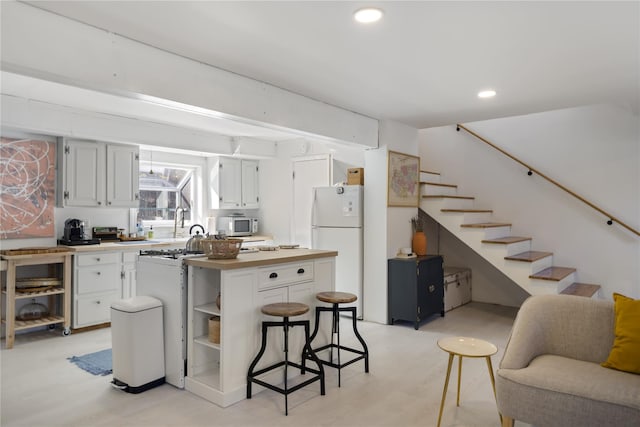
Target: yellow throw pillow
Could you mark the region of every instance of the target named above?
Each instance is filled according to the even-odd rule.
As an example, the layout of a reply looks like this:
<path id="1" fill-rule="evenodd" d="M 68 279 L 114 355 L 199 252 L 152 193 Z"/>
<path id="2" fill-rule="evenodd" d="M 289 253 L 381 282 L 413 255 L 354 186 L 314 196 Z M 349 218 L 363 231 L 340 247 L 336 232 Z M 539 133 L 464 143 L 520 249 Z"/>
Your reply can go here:
<path id="1" fill-rule="evenodd" d="M 613 296 L 615 303 L 615 337 L 612 349 L 607 360 L 601 364 L 604 367 L 637 374 L 640 374 L 640 300 L 636 300 L 614 292 Z"/>

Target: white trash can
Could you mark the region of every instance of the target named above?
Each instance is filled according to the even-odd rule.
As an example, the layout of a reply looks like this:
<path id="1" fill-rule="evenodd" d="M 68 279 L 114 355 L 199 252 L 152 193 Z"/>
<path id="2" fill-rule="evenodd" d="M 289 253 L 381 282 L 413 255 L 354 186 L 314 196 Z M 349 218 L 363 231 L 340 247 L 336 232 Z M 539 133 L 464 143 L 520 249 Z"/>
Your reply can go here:
<path id="1" fill-rule="evenodd" d="M 113 386 L 130 393 L 139 393 L 164 383 L 165 379 L 163 318 L 162 301 L 149 296 L 138 296 L 131 298 L 114 301 L 111 306 L 112 353 L 113 363 Z"/>

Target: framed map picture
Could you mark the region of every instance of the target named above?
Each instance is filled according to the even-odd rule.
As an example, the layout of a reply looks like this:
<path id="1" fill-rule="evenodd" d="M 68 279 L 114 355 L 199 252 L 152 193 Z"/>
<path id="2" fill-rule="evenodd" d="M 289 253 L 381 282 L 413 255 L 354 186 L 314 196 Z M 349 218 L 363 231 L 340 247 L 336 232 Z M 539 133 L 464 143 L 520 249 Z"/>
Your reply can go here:
<path id="1" fill-rule="evenodd" d="M 393 151 L 388 151 L 388 206 L 413 207 L 418 207 L 420 192 L 419 186 L 420 168 L 420 159 L 419 157 Z"/>

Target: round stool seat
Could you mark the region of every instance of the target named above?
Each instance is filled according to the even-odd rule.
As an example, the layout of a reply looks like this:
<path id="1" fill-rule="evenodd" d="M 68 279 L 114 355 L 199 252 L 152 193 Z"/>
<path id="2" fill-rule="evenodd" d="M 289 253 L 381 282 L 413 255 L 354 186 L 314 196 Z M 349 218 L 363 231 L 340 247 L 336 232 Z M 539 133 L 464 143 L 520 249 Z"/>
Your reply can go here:
<path id="1" fill-rule="evenodd" d="M 486 357 L 495 354 L 498 350 L 495 345 L 487 341 L 479 339 L 466 337 L 446 337 L 440 339 L 437 343 L 440 348 L 445 351 L 459 356 L 468 357 Z"/>
<path id="2" fill-rule="evenodd" d="M 333 292 L 330 291 L 326 292 L 321 292 L 316 295 L 316 298 L 321 301 L 334 304 L 337 303 L 349 303 L 353 302 L 357 300 L 357 296 L 354 294 L 343 292 Z"/>
<path id="3" fill-rule="evenodd" d="M 289 317 L 301 315 L 309 311 L 309 306 L 302 303 L 292 302 L 286 303 L 275 303 L 266 305 L 261 308 L 262 313 L 268 315 L 282 317 Z"/>

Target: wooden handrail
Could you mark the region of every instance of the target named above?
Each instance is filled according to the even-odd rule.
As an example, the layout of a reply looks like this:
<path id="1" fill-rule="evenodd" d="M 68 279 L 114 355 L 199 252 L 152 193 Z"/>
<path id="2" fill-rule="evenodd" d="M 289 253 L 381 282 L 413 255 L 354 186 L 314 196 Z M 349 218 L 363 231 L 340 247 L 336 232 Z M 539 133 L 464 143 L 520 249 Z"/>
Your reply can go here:
<path id="1" fill-rule="evenodd" d="M 462 129 L 483 142 L 492 147 L 500 152 L 528 169 L 528 174 L 531 175 L 535 173 L 556 186 L 602 214 L 608 218 L 607 224 L 611 225 L 615 222 L 640 237 L 640 232 L 631 227 L 615 217 L 571 190 L 549 177 L 507 152 L 461 124 L 457 124 L 457 131 Z"/>

